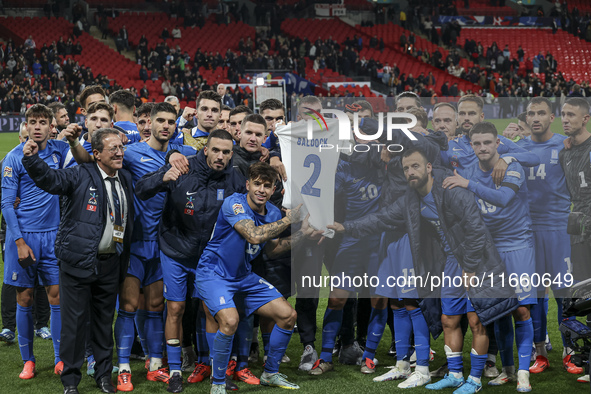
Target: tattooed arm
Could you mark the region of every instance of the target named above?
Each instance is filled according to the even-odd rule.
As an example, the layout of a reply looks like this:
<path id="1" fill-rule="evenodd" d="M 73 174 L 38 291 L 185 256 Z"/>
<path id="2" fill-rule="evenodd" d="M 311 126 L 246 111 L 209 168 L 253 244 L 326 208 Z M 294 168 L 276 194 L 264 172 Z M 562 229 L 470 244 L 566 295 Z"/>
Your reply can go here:
<path id="1" fill-rule="evenodd" d="M 295 233 L 290 236 L 285 238 L 273 239 L 267 242 L 265 246 L 265 252 L 269 258 L 275 258 L 288 251 L 294 247 L 298 244 L 305 238 L 312 236 L 316 232 L 313 228 L 308 225 L 308 216 L 304 220 L 301 229 Z"/>
<path id="2" fill-rule="evenodd" d="M 237 222 L 234 227 L 239 233 L 243 237 L 251 244 L 261 244 L 278 237 L 289 225 L 300 221 L 300 209 L 302 205 L 300 204 L 299 206 L 291 210 L 286 210 L 286 216 L 278 221 L 266 224 L 260 226 L 256 226 L 253 220 L 248 219 L 244 219 Z"/>

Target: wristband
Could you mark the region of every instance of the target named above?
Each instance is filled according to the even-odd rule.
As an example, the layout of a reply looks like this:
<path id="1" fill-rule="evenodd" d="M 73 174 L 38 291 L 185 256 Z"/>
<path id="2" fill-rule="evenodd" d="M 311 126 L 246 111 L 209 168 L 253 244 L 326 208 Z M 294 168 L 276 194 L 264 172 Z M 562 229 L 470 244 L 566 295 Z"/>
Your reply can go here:
<path id="1" fill-rule="evenodd" d="M 77 139 L 73 142 L 69 142 L 69 146 L 72 148 L 74 148 L 81 144 L 80 143 L 79 139 Z"/>

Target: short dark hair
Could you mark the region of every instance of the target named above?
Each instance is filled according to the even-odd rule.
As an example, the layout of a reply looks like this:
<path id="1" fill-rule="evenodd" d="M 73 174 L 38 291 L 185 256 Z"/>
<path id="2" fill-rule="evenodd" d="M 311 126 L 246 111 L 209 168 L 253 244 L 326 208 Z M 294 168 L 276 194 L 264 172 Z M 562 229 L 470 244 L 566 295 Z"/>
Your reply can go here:
<path id="1" fill-rule="evenodd" d="M 567 104 L 581 108 L 588 114 L 589 114 L 590 109 L 590 105 L 588 101 L 584 98 L 578 97 L 573 97 L 566 99 L 566 100 L 564 104 Z"/>
<path id="2" fill-rule="evenodd" d="M 157 103 L 153 104 L 152 111 L 151 109 L 150 117 L 154 117 L 157 114 L 161 112 L 167 112 L 173 114 L 176 118 L 177 112 L 173 105 L 167 102 L 160 102 L 162 103 Z"/>
<path id="3" fill-rule="evenodd" d="M 200 93 L 196 100 L 197 110 L 200 105 L 201 100 L 204 99 L 211 100 L 217 102 L 219 105 L 221 111 L 222 101 L 222 96 L 220 95 L 216 92 L 212 90 L 207 90 Z"/>
<path id="4" fill-rule="evenodd" d="M 53 102 L 48 105 L 49 110 L 50 108 L 55 116 L 58 112 L 63 109 L 66 109 L 66 106 L 60 102 Z"/>
<path id="5" fill-rule="evenodd" d="M 495 138 L 498 136 L 498 132 L 494 124 L 490 122 L 484 121 L 476 124 L 472 127 L 469 133 L 470 139 L 475 134 L 493 134 Z"/>
<path id="6" fill-rule="evenodd" d="M 227 131 L 223 129 L 216 129 L 211 132 L 210 132 L 208 137 L 207 140 L 207 146 L 209 146 L 210 140 L 213 138 L 217 138 L 219 139 L 233 141 L 233 138 L 231 134 Z"/>
<path id="7" fill-rule="evenodd" d="M 426 153 L 422 148 L 418 147 L 410 147 L 409 149 L 405 149 L 403 153 L 402 158 L 405 158 L 410 156 L 415 153 L 416 153 L 420 154 L 423 158 L 425 162 L 425 164 L 430 163 L 430 161 Z"/>
<path id="8" fill-rule="evenodd" d="M 476 103 L 480 110 L 483 110 L 484 104 L 484 100 L 480 97 L 473 94 L 469 94 L 462 96 L 459 100 L 457 104 L 459 108 L 460 104 L 464 102 L 472 102 Z"/>
<path id="9" fill-rule="evenodd" d="M 248 114 L 242 121 L 241 127 L 245 127 L 246 123 L 250 122 L 252 123 L 259 124 L 264 126 L 265 131 L 267 131 L 267 124 L 265 120 L 261 115 L 257 114 Z"/>
<path id="10" fill-rule="evenodd" d="M 248 114 L 252 114 L 253 112 L 250 108 L 244 105 L 239 105 L 237 106 L 231 110 L 229 116 L 231 117 L 237 114 L 244 113 Z"/>
<path id="11" fill-rule="evenodd" d="M 261 104 L 259 108 L 259 113 L 261 113 L 266 110 L 283 110 L 285 114 L 285 109 L 283 103 L 277 99 L 275 99 L 271 98 L 271 99 L 264 100 Z"/>
<path id="12" fill-rule="evenodd" d="M 518 118 L 519 121 L 526 122 L 527 113 L 525 112 L 523 112 L 519 114 L 517 118 Z"/>
<path id="13" fill-rule="evenodd" d="M 85 88 L 80 95 L 80 99 L 79 100 L 82 108 L 86 108 L 86 102 L 89 96 L 95 94 L 100 94 L 104 97 L 106 97 L 106 93 L 104 89 L 99 85 L 92 85 Z"/>
<path id="14" fill-rule="evenodd" d="M 53 111 L 46 106 L 42 104 L 35 104 L 28 108 L 25 114 L 25 119 L 27 123 L 31 118 L 44 118 L 51 122 L 54 116 Z"/>
<path id="15" fill-rule="evenodd" d="M 422 104 L 420 97 L 414 92 L 409 91 L 405 91 L 396 96 L 394 101 L 395 105 L 396 108 L 398 105 L 399 100 L 403 98 L 410 98 L 415 99 L 416 103 L 419 108 L 423 105 Z"/>
<path id="16" fill-rule="evenodd" d="M 135 95 L 128 90 L 121 89 L 112 93 L 109 97 L 109 102 L 111 105 L 116 104 L 123 106 L 127 111 L 132 111 L 135 105 Z"/>
<path id="17" fill-rule="evenodd" d="M 273 167 L 267 163 L 263 162 L 256 162 L 249 167 L 248 172 L 248 180 L 253 181 L 259 179 L 265 182 L 271 182 L 273 185 L 279 179 L 279 175 L 277 171 Z"/>
<path id="18" fill-rule="evenodd" d="M 312 105 L 316 104 L 322 106 L 322 103 L 318 97 L 311 95 L 309 95 L 304 97 L 299 101 L 298 106 L 298 113 L 300 112 L 301 108 L 305 105 Z"/>
<path id="19" fill-rule="evenodd" d="M 108 104 L 104 102 L 95 102 L 91 104 L 90 105 L 87 111 L 87 115 L 89 115 L 96 112 L 100 110 L 104 110 L 108 112 L 111 119 L 112 120 L 114 116 L 114 110 L 111 105 Z"/>
<path id="20" fill-rule="evenodd" d="M 143 115 L 148 115 L 149 117 L 151 116 L 151 112 L 153 108 L 156 104 L 151 102 L 145 102 L 147 103 L 143 103 L 140 107 L 136 109 L 136 116 L 139 117 Z"/>
<path id="21" fill-rule="evenodd" d="M 111 128 L 102 128 L 95 131 L 92 136 L 91 140 L 91 144 L 92 150 L 96 150 L 102 152 L 104 148 L 104 144 L 103 139 L 109 135 L 115 135 L 119 137 L 119 131 L 115 129 Z"/>
<path id="22" fill-rule="evenodd" d="M 233 109 L 227 105 L 222 105 L 221 110 L 222 111 L 230 111 Z"/>
<path id="23" fill-rule="evenodd" d="M 547 106 L 551 113 L 552 111 L 552 104 L 550 100 L 548 98 L 539 96 L 531 99 L 526 108 L 533 104 L 541 104 L 543 103 L 547 105 Z"/>

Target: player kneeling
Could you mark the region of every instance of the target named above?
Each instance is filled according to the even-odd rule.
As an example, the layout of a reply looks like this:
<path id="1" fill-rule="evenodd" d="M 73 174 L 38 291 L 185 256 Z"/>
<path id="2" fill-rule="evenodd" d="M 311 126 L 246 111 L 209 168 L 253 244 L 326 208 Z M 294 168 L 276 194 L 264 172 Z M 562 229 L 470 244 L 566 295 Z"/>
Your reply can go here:
<path id="1" fill-rule="evenodd" d="M 300 221 L 300 207 L 286 211 L 286 215 L 282 220 L 280 210 L 269 202 L 278 174 L 271 166 L 265 163 L 255 163 L 249 169 L 246 194 L 235 194 L 225 199 L 219 214 L 212 237 L 200 259 L 196 273 L 195 286 L 208 314 L 214 317 L 218 324 L 213 330 L 210 324 L 207 329 L 212 361 L 213 379 L 211 393 L 226 393 L 225 376 L 232 348 L 232 343 L 239 321 L 236 303 L 240 305 L 248 317 L 255 312 L 276 322 L 271 335 L 268 356 L 260 381 L 261 385 L 281 387 L 288 389 L 299 389 L 298 385 L 288 381 L 285 375 L 278 373 L 279 364 L 290 340 L 296 319 L 296 312 L 275 288 L 265 280 L 252 272 L 251 262 L 265 247 L 265 253 L 272 258 L 288 250 L 300 240 L 314 232 L 305 219 L 301 229 L 288 238 L 276 239 L 289 225 Z"/>

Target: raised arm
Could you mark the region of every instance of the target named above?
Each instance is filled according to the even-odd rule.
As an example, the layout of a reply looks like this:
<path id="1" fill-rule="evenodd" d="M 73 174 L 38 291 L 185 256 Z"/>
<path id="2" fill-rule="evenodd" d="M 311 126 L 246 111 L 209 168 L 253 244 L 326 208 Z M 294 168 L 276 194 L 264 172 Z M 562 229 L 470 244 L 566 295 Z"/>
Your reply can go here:
<path id="1" fill-rule="evenodd" d="M 79 171 L 78 167 L 56 170 L 49 167 L 38 155 L 38 147 L 36 143 L 29 139 L 23 148 L 24 155 L 22 162 L 24 167 L 31 178 L 39 188 L 51 194 L 58 195 L 66 195 L 71 193 L 75 188 L 78 183 Z"/>
<path id="2" fill-rule="evenodd" d="M 75 123 L 71 123 L 64 131 L 65 135 L 68 142 L 70 146 L 70 150 L 72 153 L 72 155 L 78 164 L 84 163 L 93 162 L 93 158 L 86 150 L 80 142 L 80 134 L 82 130 L 81 126 Z"/>
<path id="3" fill-rule="evenodd" d="M 160 192 L 167 191 L 169 190 L 169 185 L 171 181 L 176 181 L 180 175 L 180 171 L 169 164 L 166 164 L 154 172 L 148 173 L 143 176 L 136 182 L 135 189 L 135 194 L 142 200 L 147 200 L 153 197 Z"/>

